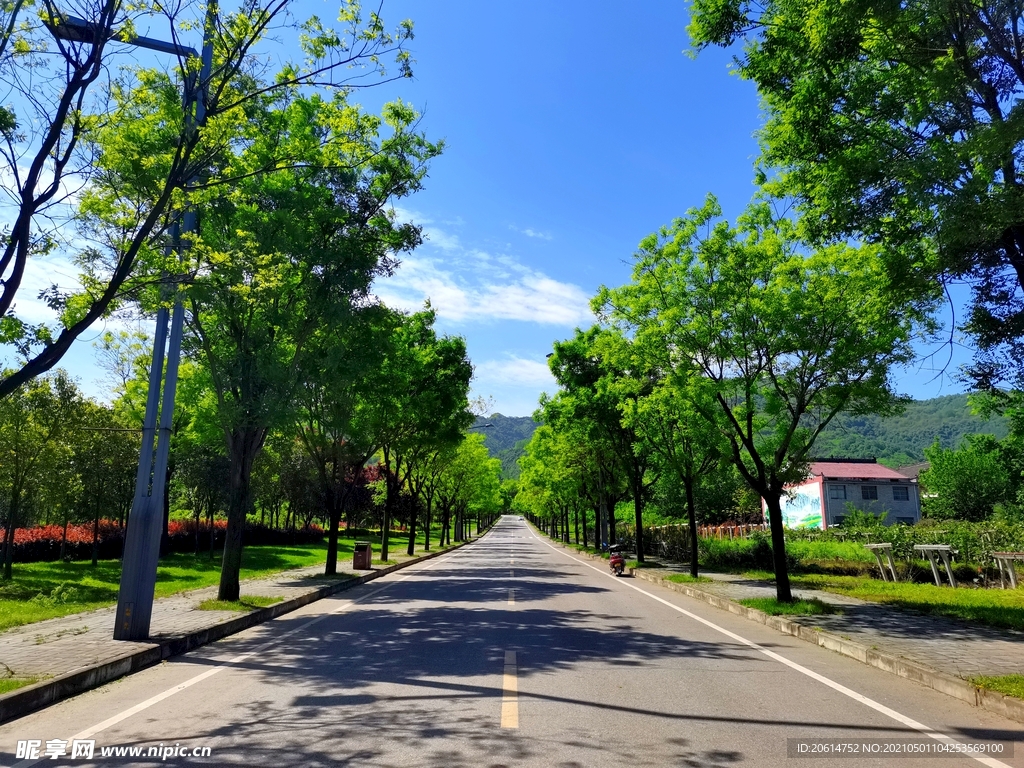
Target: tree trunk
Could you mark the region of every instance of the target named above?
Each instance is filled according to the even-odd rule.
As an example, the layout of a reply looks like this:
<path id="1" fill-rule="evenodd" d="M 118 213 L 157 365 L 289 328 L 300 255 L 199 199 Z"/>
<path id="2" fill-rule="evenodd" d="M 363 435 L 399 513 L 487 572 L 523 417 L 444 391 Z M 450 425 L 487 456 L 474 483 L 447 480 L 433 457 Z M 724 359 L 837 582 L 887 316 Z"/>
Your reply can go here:
<path id="1" fill-rule="evenodd" d="M 634 502 L 635 532 L 635 546 L 638 563 L 644 562 L 643 529 L 643 490 L 642 486 L 643 480 L 642 474 L 634 480 L 634 486 L 633 490 Z M 638 475 L 639 471 L 635 469 L 634 475 Z"/>
<path id="2" fill-rule="evenodd" d="M 388 561 L 389 538 L 392 515 L 395 499 L 396 490 L 391 471 L 390 460 L 390 452 L 386 447 L 384 450 L 384 467 L 386 486 L 384 513 L 381 531 L 381 561 Z"/>
<path id="3" fill-rule="evenodd" d="M 3 580 L 8 581 L 12 579 L 12 569 L 14 544 L 14 537 L 16 529 L 16 521 L 20 506 L 21 494 L 20 488 L 15 488 L 12 494 L 11 500 L 8 511 L 7 526 L 5 532 L 5 541 L 3 571 Z"/>
<path id="4" fill-rule="evenodd" d="M 338 495 L 333 488 L 325 488 L 328 505 L 329 519 L 328 546 L 325 568 L 325 575 L 333 575 L 337 573 L 338 542 L 341 511 Z"/>
<path id="5" fill-rule="evenodd" d="M 587 520 L 587 511 L 584 506 L 582 514 L 582 529 L 583 545 L 585 549 L 588 545 Z"/>
<path id="6" fill-rule="evenodd" d="M 215 537 L 214 514 L 213 504 L 211 504 L 208 515 L 209 519 L 209 558 L 212 562 L 214 558 L 215 548 Z"/>
<path id="7" fill-rule="evenodd" d="M 167 555 L 169 550 L 169 524 L 170 502 L 170 490 L 172 477 L 174 469 L 173 464 L 173 460 L 169 460 L 166 471 L 162 503 L 163 513 L 163 526 L 160 540 L 159 553 L 159 557 L 163 557 Z"/>
<path id="8" fill-rule="evenodd" d="M 432 500 L 431 496 L 427 496 L 426 503 L 424 525 L 425 544 L 424 549 L 426 551 L 430 551 L 430 539 L 432 519 Z"/>
<path id="9" fill-rule="evenodd" d="M 65 515 L 63 528 L 61 545 L 59 557 L 60 561 L 63 562 L 66 555 L 67 533 L 69 523 L 69 519 L 67 515 Z"/>
<path id="10" fill-rule="evenodd" d="M 194 521 L 195 525 L 195 556 L 198 557 L 200 546 L 200 525 L 202 513 L 201 504 L 195 503 L 195 517 Z"/>
<path id="11" fill-rule="evenodd" d="M 773 552 L 773 561 L 776 581 L 777 597 L 779 602 L 793 602 L 788 570 L 785 547 L 784 528 L 780 502 L 781 492 L 768 492 L 763 497 L 768 508 Z"/>
<path id="12" fill-rule="evenodd" d="M 690 565 L 690 572 L 692 577 L 698 578 L 698 546 L 694 491 L 692 480 L 685 480 L 684 484 L 686 496 L 690 542 L 691 542 Z"/>
<path id="13" fill-rule="evenodd" d="M 98 544 L 100 512 L 98 508 L 97 508 L 95 513 L 93 531 L 92 554 L 92 559 L 91 563 L 94 567 L 98 565 Z"/>
<path id="14" fill-rule="evenodd" d="M 415 546 L 415 542 L 417 522 L 417 515 L 419 503 L 415 494 L 412 500 L 408 535 L 407 556 L 414 556 Z"/>
<path id="15" fill-rule="evenodd" d="M 252 427 L 235 430 L 229 442 L 230 482 L 228 519 L 222 561 L 222 568 L 218 596 L 219 600 L 238 601 L 240 592 L 239 575 L 242 563 L 243 535 L 250 504 L 252 466 L 265 438 L 265 429 Z"/>

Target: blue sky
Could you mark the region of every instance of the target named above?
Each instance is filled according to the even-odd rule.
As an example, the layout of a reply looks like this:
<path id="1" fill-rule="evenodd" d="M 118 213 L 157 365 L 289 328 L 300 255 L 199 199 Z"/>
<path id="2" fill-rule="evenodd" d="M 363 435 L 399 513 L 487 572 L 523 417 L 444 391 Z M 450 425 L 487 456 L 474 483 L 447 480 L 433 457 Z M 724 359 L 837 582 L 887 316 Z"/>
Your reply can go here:
<path id="1" fill-rule="evenodd" d="M 530 415 L 541 391 L 554 389 L 544 360 L 553 342 L 592 322 L 587 302 L 600 284 L 618 285 L 628 280 L 630 258 L 639 240 L 715 192 L 730 218 L 739 213 L 754 192 L 752 180 L 760 113 L 754 86 L 728 74 L 729 54 L 713 49 L 694 59 L 687 56 L 685 3 L 654 0 L 629 5 L 576 0 L 536 1 L 385 0 L 382 16 L 390 26 L 407 17 L 415 22 L 414 78 L 357 93 L 354 99 L 375 112 L 382 102 L 399 96 L 422 111 L 424 131 L 432 138 L 445 138 L 448 150 L 433 163 L 424 191 L 398 203 L 398 214 L 423 225 L 427 242 L 405 258 L 396 276 L 377 282 L 377 294 L 393 305 L 416 310 L 428 297 L 438 312 L 440 331 L 465 336 L 476 371 L 475 394 L 494 398 L 494 410 L 509 415 Z M 899 374 L 899 389 L 919 399 L 960 391 L 955 382 L 926 370 Z M 89 339 L 77 344 L 66 365 L 92 394 L 103 395 Z M 310 0 L 295 10 L 333 18 L 337 5 Z"/>
<path id="2" fill-rule="evenodd" d="M 477 372 L 476 393 L 493 396 L 497 410 L 508 415 L 528 415 L 535 407 L 539 391 L 554 389 L 544 361 L 553 341 L 592 321 L 585 302 L 601 284 L 618 285 L 628 280 L 630 256 L 641 239 L 715 192 L 730 218 L 739 213 L 751 197 L 757 130 L 761 117 L 755 88 L 729 73 L 730 54 L 708 50 L 695 59 L 687 55 L 685 3 L 648 1 L 627 6 L 605 2 L 477 2 L 386 0 L 384 18 L 411 17 L 415 23 L 415 80 L 392 89 L 423 110 L 426 132 L 447 139 L 448 151 L 432 167 L 426 190 L 400 206 L 425 225 L 428 241 L 379 292 L 390 302 L 430 298 L 439 312 L 443 331 L 465 335 Z M 942 351 L 920 369 L 899 373 L 899 389 L 920 399 L 961 390 L 954 382 L 929 370 L 946 359 Z M 368 92 L 358 97 L 369 107 Z"/>

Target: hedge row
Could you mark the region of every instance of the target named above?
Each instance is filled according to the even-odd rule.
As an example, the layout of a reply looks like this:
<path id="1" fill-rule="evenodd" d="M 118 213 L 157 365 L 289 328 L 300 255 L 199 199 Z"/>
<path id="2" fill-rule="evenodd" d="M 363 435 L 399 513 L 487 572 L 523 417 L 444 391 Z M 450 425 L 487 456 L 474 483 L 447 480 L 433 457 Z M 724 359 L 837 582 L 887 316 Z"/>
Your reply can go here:
<path id="1" fill-rule="evenodd" d="M 887 526 L 869 521 L 862 525 L 841 527 L 827 530 L 789 530 L 786 534 L 787 541 L 842 541 L 864 543 L 892 543 L 894 557 L 906 561 L 922 557 L 914 552 L 913 546 L 921 544 L 947 544 L 958 550 L 957 561 L 984 565 L 988 564 L 994 551 L 1024 551 L 1024 524 L 999 521 L 970 522 L 947 520 L 938 521 L 927 518 L 916 525 L 898 524 Z"/>
<path id="2" fill-rule="evenodd" d="M 14 561 L 21 562 L 58 561 L 60 557 L 64 528 L 60 524 L 16 529 L 14 537 Z M 285 530 L 271 528 L 263 524 L 247 523 L 243 538 L 244 545 L 289 545 L 315 543 L 323 541 L 324 531 L 318 525 L 311 525 L 309 529 Z M 93 555 L 93 523 L 68 525 L 64 559 L 69 560 L 90 560 Z M 121 557 L 124 541 L 124 530 L 113 520 L 100 520 L 98 541 L 98 559 L 116 559 Z M 168 527 L 168 552 L 193 552 L 196 548 L 196 525 L 194 520 L 171 520 Z M 213 531 L 215 548 L 223 546 L 227 522 L 215 519 Z M 199 549 L 210 548 L 210 526 L 204 521 L 199 524 Z M 0 545 L 4 539 L 4 533 L 0 529 Z"/>

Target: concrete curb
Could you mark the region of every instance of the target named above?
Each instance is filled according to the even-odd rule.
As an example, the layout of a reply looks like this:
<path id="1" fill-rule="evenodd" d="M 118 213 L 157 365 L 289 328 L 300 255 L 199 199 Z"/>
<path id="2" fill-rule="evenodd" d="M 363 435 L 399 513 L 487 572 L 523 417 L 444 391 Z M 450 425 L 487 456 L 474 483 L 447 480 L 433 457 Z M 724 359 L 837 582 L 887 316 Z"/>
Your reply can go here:
<path id="1" fill-rule="evenodd" d="M 1018 722 L 1024 723 L 1024 700 L 981 688 L 968 681 L 828 632 L 819 631 L 781 616 L 773 616 L 730 600 L 687 585 L 668 581 L 664 578 L 641 569 L 629 568 L 630 575 L 701 601 L 783 633 L 822 647 L 876 668 L 915 682 L 970 704 Z M 579 555 L 594 559 L 604 559 L 590 553 L 576 551 Z M 562 542 L 554 542 L 568 551 L 573 551 Z"/>
<path id="2" fill-rule="evenodd" d="M 21 688 L 0 696 L 0 724 L 12 720 L 156 664 L 164 659 L 175 656 L 271 620 L 316 601 L 422 562 L 447 554 L 477 541 L 479 537 L 445 549 L 421 555 L 415 558 L 357 577 L 322 586 L 310 592 L 268 607 L 259 609 L 215 625 L 127 652 L 117 657 Z"/>

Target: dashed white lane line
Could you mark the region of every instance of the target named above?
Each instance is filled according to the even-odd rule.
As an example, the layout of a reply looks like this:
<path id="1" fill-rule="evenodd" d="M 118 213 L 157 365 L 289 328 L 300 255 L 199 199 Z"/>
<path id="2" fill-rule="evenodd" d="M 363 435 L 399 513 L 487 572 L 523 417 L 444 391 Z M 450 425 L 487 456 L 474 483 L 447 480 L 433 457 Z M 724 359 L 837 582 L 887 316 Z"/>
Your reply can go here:
<path id="1" fill-rule="evenodd" d="M 515 601 L 515 589 L 508 589 L 508 597 L 507 604 L 514 605 Z"/>
<path id="2" fill-rule="evenodd" d="M 884 715 L 941 743 L 952 745 L 963 745 L 968 743 L 956 740 L 847 687 L 735 633 L 678 606 L 646 590 L 621 580 L 610 574 L 578 559 L 538 537 L 532 530 L 528 529 L 536 540 L 577 563 L 593 570 L 604 576 L 617 580 L 621 585 L 634 590 L 742 644 L 747 646 L 784 665 Z M 981 756 L 965 751 L 961 753 L 991 768 L 1012 768 L 1006 764 L 993 758 Z"/>
<path id="3" fill-rule="evenodd" d="M 260 645 L 251 651 L 238 655 L 225 662 L 187 680 L 70 737 L 66 741 L 89 739 L 107 729 L 163 701 L 168 698 L 258 654 L 262 653 L 286 638 L 307 629 L 325 619 L 344 612 L 387 589 L 423 571 L 428 570 L 456 557 L 463 553 L 457 552 L 443 558 L 438 558 L 436 562 L 424 568 L 419 568 L 400 578 L 386 583 L 359 598 L 349 601 L 333 611 L 321 615 Z M 12 768 L 28 768 L 42 761 L 39 759 L 18 761 Z"/>
<path id="4" fill-rule="evenodd" d="M 519 725 L 517 691 L 517 656 L 515 651 L 505 651 L 502 691 L 501 728 L 517 729 Z"/>

